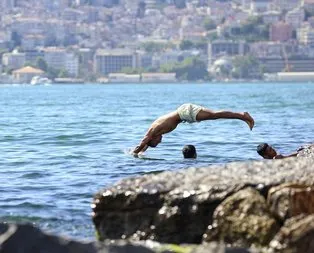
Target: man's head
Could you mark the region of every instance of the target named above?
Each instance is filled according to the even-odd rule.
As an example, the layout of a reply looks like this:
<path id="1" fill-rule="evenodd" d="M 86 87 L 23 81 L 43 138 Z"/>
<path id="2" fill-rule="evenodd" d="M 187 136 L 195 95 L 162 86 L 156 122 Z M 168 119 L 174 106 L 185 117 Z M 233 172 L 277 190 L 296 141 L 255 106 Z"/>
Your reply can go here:
<path id="1" fill-rule="evenodd" d="M 184 158 L 196 158 L 197 156 L 196 150 L 195 146 L 191 145 L 185 145 L 182 150 L 182 151 Z"/>
<path id="2" fill-rule="evenodd" d="M 162 135 L 158 135 L 158 136 L 153 137 L 147 144 L 149 147 L 156 147 L 162 140 Z"/>
<path id="3" fill-rule="evenodd" d="M 273 159 L 277 154 L 276 150 L 271 146 L 266 143 L 262 143 L 257 146 L 257 153 L 263 157 L 265 159 Z"/>

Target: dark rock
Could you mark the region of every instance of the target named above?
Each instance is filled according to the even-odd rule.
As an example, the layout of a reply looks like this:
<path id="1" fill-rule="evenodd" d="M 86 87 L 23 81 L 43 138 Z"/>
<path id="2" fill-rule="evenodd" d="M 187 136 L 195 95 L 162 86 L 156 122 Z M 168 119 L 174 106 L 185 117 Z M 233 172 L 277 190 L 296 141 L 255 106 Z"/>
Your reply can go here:
<path id="1" fill-rule="evenodd" d="M 310 253 L 314 252 L 314 215 L 310 215 L 306 216 L 302 214 L 301 216 L 297 216 L 290 219 L 286 221 L 286 222 L 275 237 L 270 243 L 271 252 L 290 253 Z"/>
<path id="2" fill-rule="evenodd" d="M 270 210 L 278 217 L 282 220 L 284 220 L 297 215 L 302 214 L 314 214 L 314 188 L 310 186 L 306 185 L 297 184 L 293 184 L 283 184 L 276 187 L 271 188 L 268 194 L 267 201 L 270 207 Z"/>
<path id="3" fill-rule="evenodd" d="M 95 246 L 91 243 L 82 243 L 51 235 L 46 234 L 31 225 L 27 224 L 22 225 L 8 224 L 0 224 L 0 229 L 1 233 L 0 238 L 0 253 L 96 253 L 97 251 Z"/>
<path id="4" fill-rule="evenodd" d="M 258 191 L 250 187 L 249 187 L 232 195 L 222 202 L 217 208 L 214 213 L 214 220 L 213 225 L 210 226 L 208 230 L 204 235 L 204 241 L 223 241 L 227 243 L 249 247 L 253 245 L 266 246 L 277 232 L 279 229 L 279 225 L 269 211 L 264 197 L 260 195 Z"/>
<path id="5" fill-rule="evenodd" d="M 172 245 L 162 244 L 151 241 L 141 241 L 136 243 L 123 240 L 114 241 L 112 240 L 107 240 L 103 242 L 95 242 L 83 243 L 47 234 L 29 224 L 0 224 L 0 253 L 156 253 L 171 253 L 182 253 L 186 252 L 193 253 L 222 253 L 226 252 L 231 253 L 247 253 L 254 252 L 241 248 L 231 248 L 221 243 L 214 243 L 203 245 Z"/>

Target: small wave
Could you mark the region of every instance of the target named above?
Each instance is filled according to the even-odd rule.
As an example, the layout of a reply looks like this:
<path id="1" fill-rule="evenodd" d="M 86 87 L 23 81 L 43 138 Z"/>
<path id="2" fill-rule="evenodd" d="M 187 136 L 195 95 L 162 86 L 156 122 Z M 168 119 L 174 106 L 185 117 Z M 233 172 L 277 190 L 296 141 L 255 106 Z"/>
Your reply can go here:
<path id="1" fill-rule="evenodd" d="M 32 223 L 45 222 L 55 222 L 59 220 L 60 219 L 52 217 L 50 218 L 45 218 L 37 216 L 32 216 L 14 215 L 6 215 L 0 217 L 0 221 L 5 222 L 21 223 L 28 222 Z"/>
<path id="2" fill-rule="evenodd" d="M 34 203 L 26 201 L 18 204 L 11 203 L 13 204 L 7 205 L 1 205 L 2 208 L 19 208 L 36 209 L 41 209 L 45 210 L 47 208 L 55 208 L 55 206 L 47 203 L 42 204 L 38 203 Z"/>
<path id="3" fill-rule="evenodd" d="M 40 178 L 44 176 L 46 176 L 46 172 L 45 174 L 40 172 L 30 172 L 32 173 L 28 173 L 21 176 L 21 178 L 30 179 Z"/>

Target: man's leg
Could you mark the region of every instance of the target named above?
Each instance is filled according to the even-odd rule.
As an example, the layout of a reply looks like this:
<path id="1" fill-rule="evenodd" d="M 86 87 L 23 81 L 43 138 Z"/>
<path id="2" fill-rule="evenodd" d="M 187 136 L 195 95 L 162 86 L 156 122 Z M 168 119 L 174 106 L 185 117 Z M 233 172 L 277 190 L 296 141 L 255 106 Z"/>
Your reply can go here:
<path id="1" fill-rule="evenodd" d="M 205 108 L 204 108 L 197 114 L 196 119 L 198 121 L 210 120 L 223 119 L 238 119 L 243 121 L 247 123 L 251 130 L 254 126 L 254 120 L 250 115 L 248 112 L 241 112 L 221 111 L 213 111 L 209 109 Z"/>

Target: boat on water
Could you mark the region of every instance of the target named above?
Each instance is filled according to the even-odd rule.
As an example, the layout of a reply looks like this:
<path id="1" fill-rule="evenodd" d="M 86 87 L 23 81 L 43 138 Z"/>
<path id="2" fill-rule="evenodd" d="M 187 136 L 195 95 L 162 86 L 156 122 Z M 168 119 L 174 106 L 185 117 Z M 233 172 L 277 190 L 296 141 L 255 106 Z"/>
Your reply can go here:
<path id="1" fill-rule="evenodd" d="M 49 79 L 50 78 L 38 76 L 34 76 L 31 81 L 30 84 L 33 85 L 49 85 L 53 82 Z"/>

